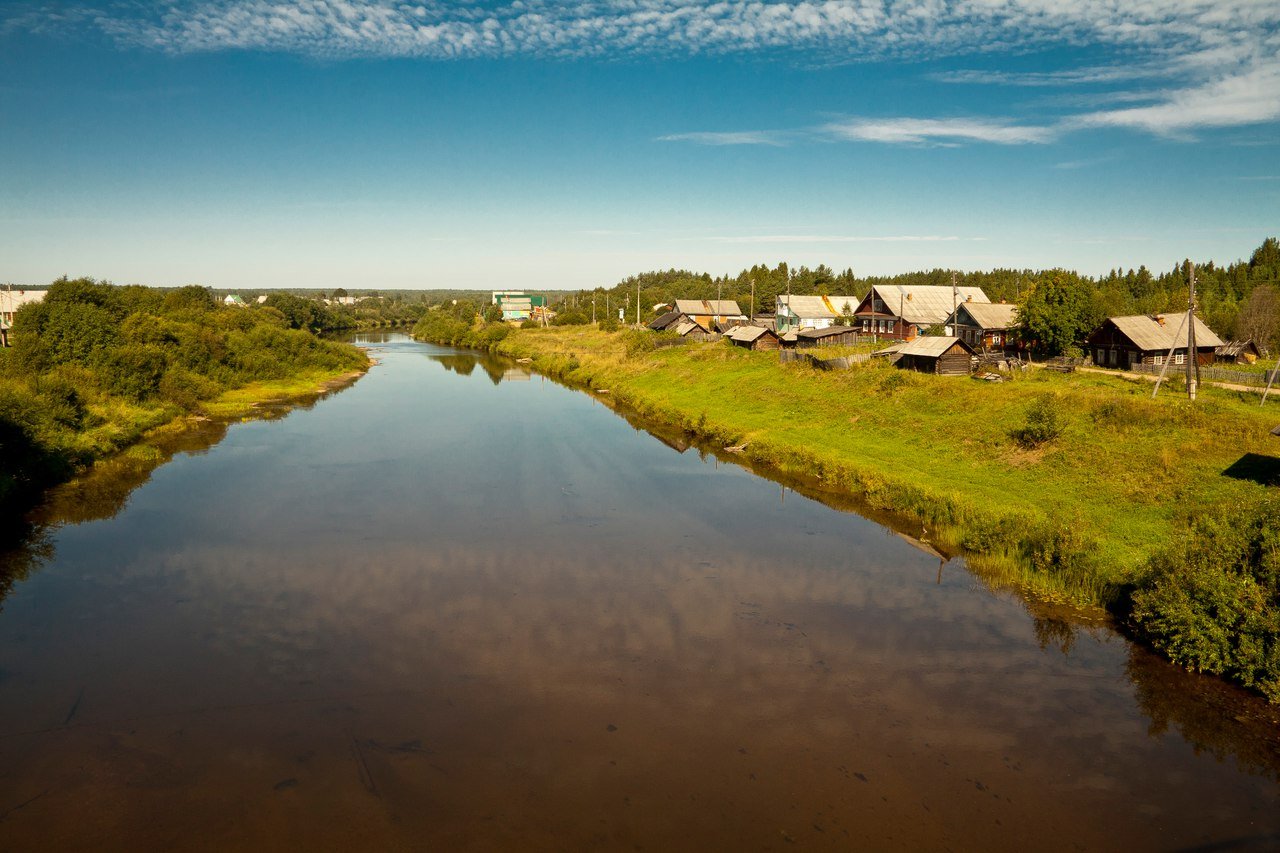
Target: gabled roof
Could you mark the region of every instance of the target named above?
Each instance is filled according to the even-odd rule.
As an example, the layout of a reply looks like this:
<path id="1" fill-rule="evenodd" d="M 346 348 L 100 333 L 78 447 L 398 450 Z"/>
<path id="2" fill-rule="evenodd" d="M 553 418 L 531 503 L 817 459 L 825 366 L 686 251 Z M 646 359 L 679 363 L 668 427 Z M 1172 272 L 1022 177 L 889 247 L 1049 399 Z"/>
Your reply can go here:
<path id="1" fill-rule="evenodd" d="M 1166 350 L 1180 346 L 1185 348 L 1187 330 L 1181 314 L 1159 314 L 1154 316 L 1144 315 L 1113 317 L 1107 319 L 1141 351 Z M 1197 347 L 1220 347 L 1224 342 L 1198 318 L 1194 318 Z"/>
<path id="2" fill-rule="evenodd" d="M 953 346 L 958 344 L 972 355 L 973 349 L 958 337 L 940 336 L 920 336 L 896 347 L 896 352 L 902 355 L 912 355 L 930 357 L 939 357 Z"/>
<path id="3" fill-rule="evenodd" d="M 1255 343 L 1250 339 L 1242 341 L 1229 341 L 1216 348 L 1216 354 L 1220 356 L 1229 357 L 1237 357 L 1246 353 L 1251 352 L 1255 355 L 1259 355 L 1260 353 Z"/>
<path id="4" fill-rule="evenodd" d="M 953 288 L 949 286 L 923 286 L 875 285 L 872 290 L 890 312 L 901 312 L 900 316 L 909 323 L 926 326 L 945 323 L 957 303 L 973 304 L 991 302 L 981 288 L 964 286 Z"/>
<path id="5" fill-rule="evenodd" d="M 852 333 L 856 335 L 857 331 L 855 328 L 847 326 L 832 326 L 822 329 L 802 329 L 797 332 L 797 336 L 801 338 L 812 339 L 818 339 Z"/>
<path id="6" fill-rule="evenodd" d="M 807 319 L 833 319 L 843 315 L 843 306 L 847 301 L 851 312 L 856 308 L 859 302 L 857 297 L 834 295 L 830 296 L 814 295 L 789 295 L 784 294 L 776 296 L 776 303 L 779 308 L 785 306 L 796 317 Z"/>
<path id="7" fill-rule="evenodd" d="M 1009 303 L 989 303 L 976 301 L 971 303 L 967 302 L 960 305 L 957 310 L 959 313 L 966 314 L 973 320 L 976 325 L 985 330 L 996 329 L 1007 329 L 1016 325 L 1017 306 Z"/>
<path id="8" fill-rule="evenodd" d="M 773 335 L 773 331 L 761 326 L 744 325 L 733 329 L 726 335 L 734 341 L 747 342 L 754 342 L 762 336 L 768 334 Z"/>
<path id="9" fill-rule="evenodd" d="M 675 310 L 681 314 L 696 315 L 741 316 L 742 312 L 736 302 L 732 300 L 710 300 L 676 299 L 675 304 Z"/>
<path id="10" fill-rule="evenodd" d="M 682 316 L 680 312 L 672 310 L 663 314 L 648 324 L 648 328 L 657 331 L 665 330 L 673 324 L 676 320 Z"/>
<path id="11" fill-rule="evenodd" d="M 677 334 L 683 337 L 694 331 L 707 332 L 705 328 L 698 323 L 694 321 L 686 319 L 675 326 L 675 330 Z"/>

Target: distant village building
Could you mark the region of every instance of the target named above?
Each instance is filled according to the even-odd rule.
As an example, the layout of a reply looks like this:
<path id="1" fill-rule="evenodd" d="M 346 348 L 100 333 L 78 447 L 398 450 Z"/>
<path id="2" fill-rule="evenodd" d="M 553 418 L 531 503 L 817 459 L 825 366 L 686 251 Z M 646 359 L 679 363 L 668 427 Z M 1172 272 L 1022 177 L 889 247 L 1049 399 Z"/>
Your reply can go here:
<path id="1" fill-rule="evenodd" d="M 837 296 L 780 294 L 776 298 L 775 327 L 779 334 L 806 329 L 823 329 L 833 326 L 843 316 L 851 317 L 857 301 L 855 297 Z"/>
<path id="2" fill-rule="evenodd" d="M 899 343 L 880 351 L 874 355 L 890 357 L 898 368 L 940 375 L 970 375 L 975 350 L 958 337 L 919 336 L 912 340 Z"/>
<path id="3" fill-rule="evenodd" d="M 1002 351 L 1014 348 L 1017 328 L 1017 306 L 1009 303 L 963 302 L 957 308 L 954 316 L 949 315 L 945 323 L 953 330 L 953 334 L 963 340 L 973 348 L 980 351 Z"/>
<path id="4" fill-rule="evenodd" d="M 766 350 L 770 351 L 780 349 L 780 343 L 778 335 L 771 329 L 762 326 L 752 325 L 742 325 L 731 330 L 725 336 L 733 345 L 756 351 Z"/>
<path id="5" fill-rule="evenodd" d="M 542 296 L 528 294 L 524 291 L 493 291 L 491 304 L 500 306 L 502 313 L 502 320 L 507 321 L 520 321 L 527 320 L 542 312 L 536 309 L 546 309 L 546 299 Z"/>
<path id="6" fill-rule="evenodd" d="M 854 311 L 861 333 L 909 341 L 932 327 L 946 327 L 947 320 L 960 304 L 991 302 L 980 287 L 875 285 Z"/>
<path id="7" fill-rule="evenodd" d="M 41 302 L 46 294 L 46 290 L 13 290 L 5 289 L 0 291 L 0 346 L 11 346 L 10 335 L 15 315 L 24 305 Z"/>
<path id="8" fill-rule="evenodd" d="M 684 318 L 697 323 L 707 331 L 722 331 L 747 322 L 747 317 L 741 311 L 735 300 L 710 300 L 676 299 L 673 311 Z"/>
<path id="9" fill-rule="evenodd" d="M 1262 356 L 1261 352 L 1255 343 L 1251 340 L 1243 341 L 1229 341 L 1215 349 L 1215 360 L 1220 363 L 1249 364 L 1255 364 Z"/>
<path id="10" fill-rule="evenodd" d="M 224 304 L 228 306 L 247 307 L 246 304 L 240 296 L 236 294 L 229 294 L 223 298 Z"/>
<path id="11" fill-rule="evenodd" d="M 1163 365 L 1170 354 L 1175 365 L 1185 364 L 1188 357 L 1187 344 L 1187 331 L 1182 314 L 1158 314 L 1115 317 L 1108 318 L 1087 339 L 1087 346 L 1095 365 L 1125 369 L 1138 365 Z M 1194 318 L 1197 350 L 1194 356 L 1201 365 L 1211 364 L 1215 359 L 1215 350 L 1223 345 L 1223 341 L 1198 318 Z"/>
<path id="12" fill-rule="evenodd" d="M 802 329 L 796 332 L 796 344 L 798 348 L 852 345 L 858 343 L 859 333 L 856 327 L 842 326 L 832 326 L 820 329 Z"/>

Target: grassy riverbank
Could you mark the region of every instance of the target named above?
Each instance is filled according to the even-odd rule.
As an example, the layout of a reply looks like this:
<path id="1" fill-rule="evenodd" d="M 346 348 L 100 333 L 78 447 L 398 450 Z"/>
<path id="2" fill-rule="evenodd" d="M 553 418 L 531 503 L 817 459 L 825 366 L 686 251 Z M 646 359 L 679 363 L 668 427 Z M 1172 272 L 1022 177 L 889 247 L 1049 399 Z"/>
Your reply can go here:
<path id="1" fill-rule="evenodd" d="M 1280 416 L 1280 404 L 1259 408 L 1257 395 L 1206 388 L 1192 405 L 1175 383 L 1153 400 L 1150 386 L 1099 373 L 1065 374 L 1036 369 L 1001 384 L 909 373 L 878 361 L 843 372 L 818 371 L 802 363 L 780 364 L 775 353 L 752 353 L 721 343 L 657 347 L 658 337 L 648 333 L 605 333 L 586 326 L 504 332 L 476 330 L 463 342 L 532 361 L 534 367 L 724 447 L 741 446 L 743 459 L 756 466 L 807 479 L 834 494 L 853 496 L 878 513 L 889 513 L 898 528 L 949 553 L 963 553 L 984 580 L 1048 599 L 1107 608 L 1125 619 L 1134 609 L 1146 639 L 1189 668 L 1224 674 L 1280 700 L 1280 602 L 1276 601 L 1275 565 L 1280 555 L 1266 522 L 1271 483 L 1280 482 L 1280 442 L 1268 434 Z M 1218 537 L 1195 539 L 1193 521 L 1218 518 Z M 1198 585 L 1208 592 L 1189 603 L 1179 591 Z M 1229 527 L 1243 532 L 1229 543 L 1221 534 Z M 1212 575 L 1196 578 L 1205 564 Z"/>
<path id="2" fill-rule="evenodd" d="M 1098 374 L 1064 374 L 1037 369 L 1006 384 L 907 373 L 878 360 L 846 372 L 819 372 L 803 364 L 779 364 L 776 354 L 749 352 L 720 343 L 646 350 L 641 339 L 578 328 L 522 330 L 497 344 L 497 352 L 532 359 L 536 367 L 594 388 L 601 388 L 640 411 L 728 445 L 746 445 L 743 455 L 755 462 L 812 475 L 836 489 L 863 495 L 873 506 L 891 508 L 930 527 L 935 542 L 977 553 L 1010 552 L 1031 533 L 1063 534 L 1096 557 L 1103 584 L 1123 584 L 1154 549 L 1168 541 L 1179 521 L 1210 506 L 1245 502 L 1266 492 L 1259 483 L 1222 475 L 1247 454 L 1275 454 L 1280 443 L 1268 435 L 1280 406 L 1259 410 L 1257 397 L 1206 389 L 1193 406 L 1171 388 L 1152 401 L 1149 387 Z M 1036 405 L 1050 410 L 1062 432 L 1037 446 L 1015 439 Z"/>

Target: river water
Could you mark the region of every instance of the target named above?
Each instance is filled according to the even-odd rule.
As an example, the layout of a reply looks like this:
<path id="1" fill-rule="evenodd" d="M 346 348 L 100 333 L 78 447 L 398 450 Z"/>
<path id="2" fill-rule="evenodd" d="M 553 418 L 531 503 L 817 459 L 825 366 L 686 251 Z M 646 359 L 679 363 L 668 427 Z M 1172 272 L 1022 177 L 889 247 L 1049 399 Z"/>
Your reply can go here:
<path id="1" fill-rule="evenodd" d="M 155 471 L 104 472 L 56 494 L 22 549 L 8 556 L 9 591 L 0 609 L 0 850 L 923 849 L 1265 850 L 1280 847 L 1280 749 L 1273 711 L 1237 690 L 1169 667 L 1101 625 L 1078 624 L 989 588 L 962 566 L 918 550 L 877 523 L 823 505 L 694 448 L 681 453 L 621 418 L 599 400 L 498 361 L 387 336 L 365 337 L 380 364 L 352 387 L 285 416 L 192 434 Z"/>

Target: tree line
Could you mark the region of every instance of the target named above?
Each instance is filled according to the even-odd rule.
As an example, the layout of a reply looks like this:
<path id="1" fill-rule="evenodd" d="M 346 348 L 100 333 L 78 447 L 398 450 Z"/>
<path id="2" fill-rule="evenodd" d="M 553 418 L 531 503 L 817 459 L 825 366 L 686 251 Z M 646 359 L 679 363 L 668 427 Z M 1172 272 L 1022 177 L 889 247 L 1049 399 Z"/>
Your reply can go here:
<path id="1" fill-rule="evenodd" d="M 777 296 L 788 292 L 843 297 L 855 307 L 874 285 L 951 286 L 954 274 L 956 285 L 980 287 L 991 300 L 1018 304 L 1027 338 L 1049 355 L 1070 352 L 1106 317 L 1185 311 L 1192 263 L 1185 260 L 1155 274 L 1143 266 L 1130 270 L 1113 269 L 1103 276 L 1092 277 L 1068 270 L 999 269 L 967 272 L 937 269 L 886 276 L 856 276 L 851 268 L 837 273 L 823 264 L 813 268 L 758 264 L 733 275 L 716 275 L 673 269 L 635 274 L 613 285 L 569 293 L 552 306 L 571 322 L 589 322 L 594 300 L 597 319 L 623 308 L 627 322 L 635 322 L 637 295 L 642 322 L 657 315 L 654 306 L 673 303 L 675 299 L 733 299 L 748 313 L 773 312 Z M 1280 241 L 1270 236 L 1248 258 L 1221 267 L 1212 261 L 1195 264 L 1198 315 L 1224 339 L 1250 339 L 1272 353 L 1280 346 Z"/>

